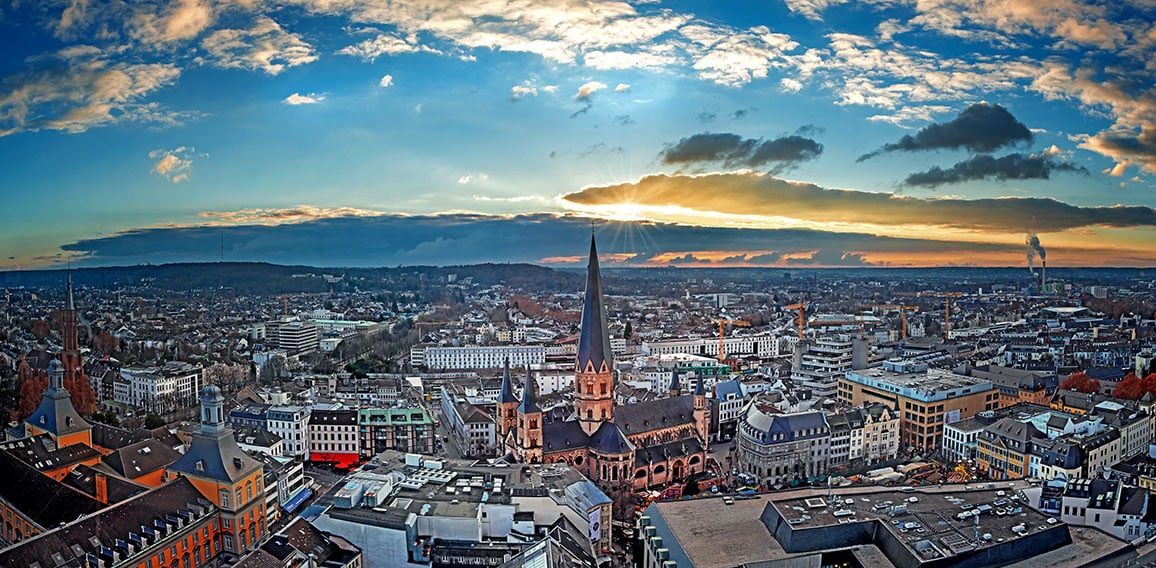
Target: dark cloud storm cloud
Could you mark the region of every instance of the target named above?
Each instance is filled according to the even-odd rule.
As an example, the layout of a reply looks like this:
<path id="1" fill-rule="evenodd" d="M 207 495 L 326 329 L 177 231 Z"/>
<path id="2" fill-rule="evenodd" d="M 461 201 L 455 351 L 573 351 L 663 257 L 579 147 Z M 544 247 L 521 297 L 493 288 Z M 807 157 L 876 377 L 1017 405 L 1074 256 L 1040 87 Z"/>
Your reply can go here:
<path id="1" fill-rule="evenodd" d="M 745 139 L 734 133 L 706 133 L 694 134 L 669 146 L 659 154 L 663 164 L 679 164 L 720 163 L 727 167 L 742 167 L 761 168 L 769 165 L 771 171 L 777 172 L 797 166 L 801 163 L 817 158 L 823 152 L 823 146 L 814 140 L 795 134 L 769 140 L 757 139 Z"/>
<path id="2" fill-rule="evenodd" d="M 951 121 L 929 125 L 914 135 L 905 135 L 898 142 L 886 144 L 882 148 L 860 156 L 857 163 L 887 152 L 951 149 L 966 149 L 973 152 L 986 153 L 1008 145 L 1031 142 L 1033 138 L 1031 131 L 1002 106 L 985 103 L 976 103 L 967 108 Z"/>
<path id="3" fill-rule="evenodd" d="M 986 155 L 979 155 L 957 163 L 951 167 L 946 169 L 936 166 L 924 171 L 911 174 L 904 180 L 903 185 L 910 186 L 934 187 L 942 185 L 982 179 L 992 179 L 1001 181 L 1031 179 L 1049 179 L 1052 172 L 1070 172 L 1088 174 L 1085 168 L 1057 160 L 1047 156 L 1018 154 L 997 157 Z"/>

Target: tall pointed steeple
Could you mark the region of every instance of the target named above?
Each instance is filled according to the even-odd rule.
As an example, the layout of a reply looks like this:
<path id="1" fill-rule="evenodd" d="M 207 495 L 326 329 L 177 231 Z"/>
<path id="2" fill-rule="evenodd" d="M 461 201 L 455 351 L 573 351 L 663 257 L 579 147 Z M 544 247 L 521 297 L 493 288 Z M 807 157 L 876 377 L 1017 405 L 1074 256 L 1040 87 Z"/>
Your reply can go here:
<path id="1" fill-rule="evenodd" d="M 521 402 L 518 407 L 518 413 L 525 414 L 540 413 L 541 409 L 536 402 L 536 389 L 532 377 L 531 370 L 527 366 Z"/>
<path id="2" fill-rule="evenodd" d="M 678 373 L 677 369 L 673 369 L 669 389 L 669 393 L 671 397 L 676 397 L 681 395 L 681 384 Z"/>
<path id="3" fill-rule="evenodd" d="M 591 238 L 586 286 L 577 351 L 577 363 L 576 370 L 584 372 L 600 372 L 613 370 L 613 358 L 610 346 L 596 245 L 593 233 Z"/>
<path id="4" fill-rule="evenodd" d="M 74 297 L 71 270 L 67 273 L 66 304 L 62 314 L 62 326 L 61 330 L 62 342 L 62 350 L 60 358 L 64 368 L 66 384 L 72 385 L 83 373 L 79 350 L 78 325 L 78 317 Z"/>
<path id="5" fill-rule="evenodd" d="M 518 401 L 512 391 L 510 369 L 510 362 L 507 356 L 504 363 L 504 371 L 500 391 L 497 403 L 517 403 Z"/>
<path id="6" fill-rule="evenodd" d="M 595 241 L 592 234 L 586 288 L 577 351 L 575 371 L 575 413 L 585 434 L 592 435 L 605 423 L 614 421 L 614 391 L 613 356 L 610 345 L 604 299 L 602 293 L 601 279 Z"/>

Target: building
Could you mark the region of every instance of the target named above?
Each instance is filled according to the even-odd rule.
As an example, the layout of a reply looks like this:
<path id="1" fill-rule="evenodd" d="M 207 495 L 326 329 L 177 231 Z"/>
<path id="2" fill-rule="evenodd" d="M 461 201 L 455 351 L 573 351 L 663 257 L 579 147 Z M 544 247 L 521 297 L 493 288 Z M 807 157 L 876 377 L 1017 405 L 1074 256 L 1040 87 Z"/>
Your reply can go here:
<path id="1" fill-rule="evenodd" d="M 628 491 L 683 480 L 689 473 L 704 471 L 710 421 L 703 382 L 699 380 L 693 393 L 620 406 L 615 403 L 615 376 L 595 241 L 592 235 L 590 248 L 586 287 L 575 361 L 575 391 L 572 411 L 543 410 L 537 402 L 536 386 L 528 372 L 520 399 L 500 394 L 497 423 L 501 424 L 504 445 L 513 460 L 519 463 L 560 463 L 572 465 L 614 498 L 622 496 Z M 500 393 L 513 393 L 505 377 Z"/>
<path id="2" fill-rule="evenodd" d="M 772 407 L 756 399 L 747 404 L 737 437 L 738 470 L 743 473 L 754 476 L 761 484 L 769 487 L 809 481 L 827 474 L 830 462 L 831 434 L 824 415 L 820 410 L 793 414 L 782 414 Z"/>
<path id="3" fill-rule="evenodd" d="M 863 421 L 863 436 L 862 457 L 868 463 L 874 463 L 884 460 L 893 459 L 898 455 L 900 446 L 901 432 L 900 414 L 884 404 L 866 404 L 862 409 Z M 852 443 L 852 458 L 854 458 L 854 437 Z"/>
<path id="4" fill-rule="evenodd" d="M 966 365 L 954 370 L 959 374 L 991 381 L 999 392 L 999 408 L 1007 407 L 1021 402 L 1046 405 L 1058 386 L 1058 380 L 1056 374 L 1052 372 L 1019 369 L 997 365 L 986 365 L 974 367 Z"/>
<path id="5" fill-rule="evenodd" d="M 991 411 L 984 411 L 973 417 L 945 424 L 943 441 L 941 449 L 943 454 L 952 462 L 962 462 L 975 459 L 976 450 L 980 433 L 995 420 L 994 415 Z M 989 418 L 984 417 L 989 414 Z"/>
<path id="6" fill-rule="evenodd" d="M 389 450 L 414 453 L 433 454 L 436 446 L 436 431 L 432 417 L 420 405 L 396 408 L 363 408 L 358 411 L 358 431 L 361 442 L 361 459 L 368 459 L 382 452 Z"/>
<path id="7" fill-rule="evenodd" d="M 0 532 L 0 548 L 17 543 L 89 514 L 95 513 L 105 507 L 102 502 L 71 487 L 59 483 L 6 451 L 0 451 L 0 499 L 0 518 L 3 522 Z"/>
<path id="8" fill-rule="evenodd" d="M 1033 442 L 1047 439 L 1046 434 L 1040 430 L 1031 422 L 1021 422 L 1009 417 L 998 420 L 979 433 L 976 450 L 977 469 L 991 479 L 1018 479 L 1029 476 L 1029 457 Z"/>
<path id="9" fill-rule="evenodd" d="M 194 567 L 210 564 L 224 551 L 222 530 L 225 519 L 217 508 L 205 500 L 190 478 L 176 478 L 166 484 L 109 507 L 78 517 L 74 516 L 52 525 L 50 529 L 0 551 L 0 565 L 28 567 L 87 566 L 112 568 L 178 566 Z M 74 509 L 62 508 L 60 514 Z"/>
<path id="10" fill-rule="evenodd" d="M 116 401 L 144 410 L 161 414 L 195 405 L 202 381 L 202 371 L 200 367 L 178 362 L 170 362 L 161 367 L 123 367 L 120 371 L 120 382 L 125 387 L 118 389 L 114 386 L 114 392 L 125 398 Z"/>
<path id="11" fill-rule="evenodd" d="M 236 556 L 255 546 L 268 534 L 261 463 L 246 455 L 236 443 L 223 411 L 224 399 L 219 388 L 209 384 L 202 391 L 200 398 L 201 413 L 200 430 L 194 433 L 186 453 L 166 469 L 166 476 L 169 480 L 184 478 L 190 481 L 200 494 L 216 508 L 219 519 L 220 549 Z"/>
<path id="12" fill-rule="evenodd" d="M 64 447 L 78 444 L 88 446 L 92 446 L 92 426 L 80 416 L 72 404 L 70 395 L 64 384 L 66 368 L 59 360 L 54 359 L 49 363 L 48 372 L 50 382 L 42 397 L 41 402 L 35 411 L 24 420 L 25 436 L 35 436 L 43 434 L 49 436 L 56 447 Z"/>
<path id="13" fill-rule="evenodd" d="M 329 568 L 360 568 L 364 565 L 361 549 L 346 539 L 320 530 L 304 519 L 298 518 L 274 535 L 258 549 L 252 552 L 235 564 L 235 568 L 266 568 L 272 566 L 287 568 L 313 568 L 319 566 Z"/>
<path id="14" fill-rule="evenodd" d="M 269 432 L 280 437 L 284 444 L 284 455 L 305 460 L 309 460 L 308 424 L 310 408 L 305 406 L 287 405 L 273 405 L 266 410 L 266 427 Z"/>
<path id="15" fill-rule="evenodd" d="M 427 346 L 419 359 L 430 370 L 497 369 L 507 360 L 516 367 L 544 364 L 546 352 L 544 345 L 494 345 L 486 346 L 475 345 L 471 346 Z M 414 358 L 411 351 L 411 361 L 415 365 L 419 364 Z"/>
<path id="16" fill-rule="evenodd" d="M 734 438 L 746 399 L 743 393 L 740 380 L 736 378 L 731 380 L 716 383 L 713 390 L 714 395 L 711 399 L 712 430 L 716 432 L 716 440 L 720 442 L 730 441 Z"/>
<path id="17" fill-rule="evenodd" d="M 309 416 L 308 428 L 309 458 L 311 462 L 331 463 L 341 468 L 348 468 L 361 461 L 361 446 L 357 410 L 320 410 L 314 409 Z"/>
<path id="18" fill-rule="evenodd" d="M 942 442 L 944 425 L 999 406 L 998 392 L 990 381 L 961 375 L 940 369 L 929 369 L 927 364 L 905 360 L 884 361 L 882 367 L 848 371 L 839 381 L 839 400 L 845 404 L 855 406 L 870 403 L 882 403 L 895 410 L 900 417 L 900 451 L 917 452 L 937 449 Z"/>
<path id="19" fill-rule="evenodd" d="M 665 355 L 686 354 L 717 358 L 719 350 L 719 339 L 713 337 L 677 338 L 643 342 L 641 352 L 651 355 Z M 762 358 L 780 357 L 782 338 L 770 332 L 763 332 L 758 334 L 724 337 L 723 348 L 726 355 L 752 354 Z"/>
<path id="20" fill-rule="evenodd" d="M 868 344 L 865 339 L 843 335 L 801 340 L 796 344 L 792 369 L 792 378 L 797 385 L 811 390 L 816 397 L 836 398 L 839 379 L 848 371 L 855 369 L 864 369 L 867 365 Z"/>

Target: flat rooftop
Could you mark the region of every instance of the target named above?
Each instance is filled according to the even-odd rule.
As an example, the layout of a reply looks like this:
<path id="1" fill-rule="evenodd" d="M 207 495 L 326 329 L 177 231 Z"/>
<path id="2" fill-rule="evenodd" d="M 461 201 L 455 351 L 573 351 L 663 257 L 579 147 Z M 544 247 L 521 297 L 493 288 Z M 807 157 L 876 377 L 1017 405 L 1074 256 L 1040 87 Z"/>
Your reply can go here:
<path id="1" fill-rule="evenodd" d="M 995 388 L 990 380 L 962 375 L 944 369 L 930 368 L 925 371 L 907 372 L 898 372 L 878 367 L 846 372 L 846 378 L 851 381 L 926 402 L 938 401 L 976 393 L 989 391 Z"/>
<path id="2" fill-rule="evenodd" d="M 762 496 L 747 500 L 735 500 L 733 505 L 725 505 L 723 498 L 706 498 L 661 502 L 655 503 L 664 521 L 674 534 L 680 545 L 696 568 L 727 568 L 748 563 L 785 558 L 793 555 L 787 554 L 760 520 L 761 514 L 769 502 L 768 497 Z"/>

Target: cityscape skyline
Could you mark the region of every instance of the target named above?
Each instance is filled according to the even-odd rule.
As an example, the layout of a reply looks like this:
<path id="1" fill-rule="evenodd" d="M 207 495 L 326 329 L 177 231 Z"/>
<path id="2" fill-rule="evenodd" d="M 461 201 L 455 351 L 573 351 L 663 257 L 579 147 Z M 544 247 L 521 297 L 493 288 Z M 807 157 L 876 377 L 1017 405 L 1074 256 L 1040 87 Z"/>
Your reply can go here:
<path id="1" fill-rule="evenodd" d="M 1140 1 L 1106 6 L 1068 0 L 1041 6 L 1027 0 L 850 3 L 810 0 L 706 6 L 688 2 L 541 2 L 316 0 L 99 3 L 74 0 L 0 6 L 0 118 L 0 182 L 11 199 L 0 232 L 8 269 L 218 260 L 349 266 L 521 262 L 581 266 L 581 234 L 594 223 L 607 266 L 1017 266 L 1047 254 L 1051 266 L 1151 266 L 1156 263 L 1154 176 L 1156 169 L 1156 6 Z"/>

